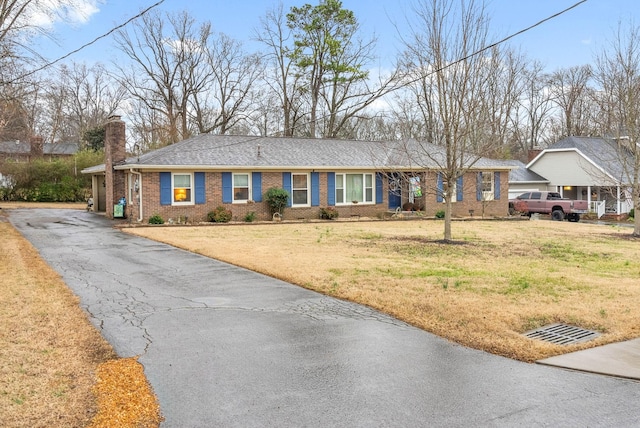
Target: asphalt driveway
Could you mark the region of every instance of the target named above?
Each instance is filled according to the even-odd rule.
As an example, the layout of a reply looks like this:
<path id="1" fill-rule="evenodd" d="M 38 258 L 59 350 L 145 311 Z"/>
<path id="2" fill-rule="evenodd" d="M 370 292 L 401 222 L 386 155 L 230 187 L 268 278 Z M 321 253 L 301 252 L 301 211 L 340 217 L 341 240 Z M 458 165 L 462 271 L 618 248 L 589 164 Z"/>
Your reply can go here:
<path id="1" fill-rule="evenodd" d="M 514 361 L 453 344 L 367 308 L 334 299 L 256 273 L 155 242 L 121 233 L 104 217 L 80 210 L 11 210 L 10 221 L 37 248 L 44 259 L 61 274 L 95 324 L 122 357 L 138 356 L 158 397 L 165 420 L 163 427 L 386 427 L 431 426 L 512 426 L 617 427 L 638 425 L 640 418 L 640 382 Z"/>

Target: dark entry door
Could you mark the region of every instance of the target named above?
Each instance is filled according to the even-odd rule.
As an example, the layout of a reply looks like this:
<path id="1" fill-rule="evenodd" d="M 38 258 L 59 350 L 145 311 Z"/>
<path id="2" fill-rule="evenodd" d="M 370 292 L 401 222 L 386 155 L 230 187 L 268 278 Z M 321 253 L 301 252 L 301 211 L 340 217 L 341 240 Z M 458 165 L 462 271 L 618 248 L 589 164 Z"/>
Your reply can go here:
<path id="1" fill-rule="evenodd" d="M 389 209 L 396 209 L 402 205 L 402 184 L 400 174 L 388 174 L 388 190 L 388 205 Z"/>

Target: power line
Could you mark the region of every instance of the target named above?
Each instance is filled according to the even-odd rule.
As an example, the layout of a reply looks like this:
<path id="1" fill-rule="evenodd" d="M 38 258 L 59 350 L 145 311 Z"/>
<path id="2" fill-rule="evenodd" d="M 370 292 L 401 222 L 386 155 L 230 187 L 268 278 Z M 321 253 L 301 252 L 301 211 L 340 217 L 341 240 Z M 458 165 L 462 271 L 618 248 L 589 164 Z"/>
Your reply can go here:
<path id="1" fill-rule="evenodd" d="M 565 13 L 575 8 L 581 4 L 586 2 L 588 0 L 582 0 L 569 7 L 546 18 L 541 20 L 534 24 L 508 36 L 475 52 L 464 57 L 458 60 L 453 63 L 433 72 L 432 74 L 436 72 L 441 71 L 453 65 L 457 64 L 481 53 L 505 42 L 519 35 L 529 31 L 536 27 Z"/>
<path id="2" fill-rule="evenodd" d="M 7 82 L 2 82 L 6 84 L 10 84 L 50 67 L 63 60 L 73 55 L 94 44 L 100 40 L 107 37 L 116 31 L 124 27 L 133 21 L 141 17 L 154 8 L 162 4 L 166 0 L 160 0 L 148 7 L 118 26 L 114 27 L 107 32 L 97 37 L 91 41 L 68 53 L 35 69 L 28 72 Z"/>
<path id="3" fill-rule="evenodd" d="M 541 25 L 566 13 L 582 4 L 587 2 L 587 0 L 581 0 L 576 3 L 525 28 L 509 35 L 468 55 L 431 72 L 425 76 L 422 76 L 407 82 L 390 91 L 391 92 L 405 87 L 420 80 L 424 77 L 428 77 L 467 60 L 507 41 L 515 37 L 531 30 Z M 275 135 L 273 135 L 246 137 L 248 138 L 245 140 L 227 144 L 219 147 L 229 147 L 248 143 L 264 137 L 272 137 Z M 323 116 L 316 119 L 318 121 L 327 117 L 328 116 Z M 346 108 L 338 112 L 346 111 Z M 276 134 L 282 133 L 279 130 Z M 298 127 L 304 126 L 303 124 Z"/>

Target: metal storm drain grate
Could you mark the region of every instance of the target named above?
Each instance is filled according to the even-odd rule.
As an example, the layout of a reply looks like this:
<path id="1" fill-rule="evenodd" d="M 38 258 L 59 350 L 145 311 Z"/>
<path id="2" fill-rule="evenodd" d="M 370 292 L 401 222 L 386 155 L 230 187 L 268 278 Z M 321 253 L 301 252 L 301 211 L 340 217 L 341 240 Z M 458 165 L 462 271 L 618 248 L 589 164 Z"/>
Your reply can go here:
<path id="1" fill-rule="evenodd" d="M 560 345 L 568 345 L 588 341 L 594 339 L 601 335 L 597 332 L 588 330 L 573 326 L 562 324 L 552 324 L 524 333 L 525 336 L 529 338 L 541 340 Z"/>

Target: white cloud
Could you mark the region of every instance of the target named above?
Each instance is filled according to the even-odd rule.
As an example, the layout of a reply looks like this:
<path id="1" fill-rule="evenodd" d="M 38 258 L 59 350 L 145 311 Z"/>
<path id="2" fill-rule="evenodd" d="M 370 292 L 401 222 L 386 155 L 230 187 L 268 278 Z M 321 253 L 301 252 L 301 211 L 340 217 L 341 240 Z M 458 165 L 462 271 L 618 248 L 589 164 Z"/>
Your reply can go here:
<path id="1" fill-rule="evenodd" d="M 29 19 L 30 25 L 49 28 L 58 23 L 74 26 L 86 24 L 92 16 L 100 11 L 98 6 L 103 0 L 45 0 L 37 3 L 37 9 L 30 10 Z"/>

